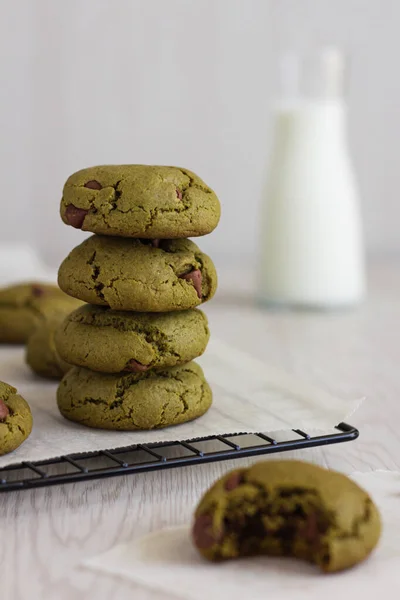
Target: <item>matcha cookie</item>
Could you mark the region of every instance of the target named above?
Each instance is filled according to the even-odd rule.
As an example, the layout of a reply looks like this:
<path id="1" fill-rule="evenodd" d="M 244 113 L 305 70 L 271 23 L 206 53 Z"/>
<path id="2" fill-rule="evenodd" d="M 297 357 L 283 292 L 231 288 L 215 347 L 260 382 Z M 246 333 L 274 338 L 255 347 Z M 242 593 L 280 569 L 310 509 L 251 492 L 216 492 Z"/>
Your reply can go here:
<path id="1" fill-rule="evenodd" d="M 59 410 L 64 417 L 90 427 L 117 430 L 146 430 L 180 424 L 200 417 L 209 409 L 212 399 L 212 394 L 201 369 L 197 364 L 192 362 L 182 366 L 167 368 L 157 372 L 152 370 L 145 373 L 119 375 L 97 373 L 83 368 L 75 367 L 66 374 L 59 386 L 57 396 Z"/>
<path id="2" fill-rule="evenodd" d="M 116 310 L 147 312 L 165 312 L 193 308 L 206 301 L 214 295 L 217 283 L 216 271 L 211 259 L 200 251 L 192 241 L 186 239 L 162 240 L 156 246 L 143 240 L 101 236 L 96 235 L 87 239 L 73 250 L 60 266 L 58 281 L 60 286 L 66 293 L 92 304 L 107 305 Z"/>
<path id="3" fill-rule="evenodd" d="M 169 313 L 134 313 L 114 311 L 108 308 L 90 305 L 86 305 L 69 314 L 56 334 L 56 346 L 60 355 L 66 361 L 75 365 L 106 373 L 116 373 L 124 371 L 143 372 L 151 368 L 169 367 L 187 362 L 201 355 L 204 351 L 208 342 L 209 334 L 206 316 L 198 309 Z"/>
<path id="4" fill-rule="evenodd" d="M 211 560 L 219 560 L 258 555 L 293 556 L 315 563 L 325 572 L 339 571 L 348 568 L 365 559 L 377 544 L 381 530 L 380 516 L 371 498 L 354 482 L 344 475 L 299 461 L 269 461 L 233 471 L 223 477 L 205 494 L 196 511 L 193 532 L 194 543 L 203 556 Z"/>
<path id="5" fill-rule="evenodd" d="M 61 379 L 66 372 L 71 369 L 71 365 L 66 363 L 59 355 L 55 346 L 55 334 L 57 329 L 61 324 L 65 318 L 65 314 L 59 314 L 50 318 L 42 324 L 37 327 L 33 334 L 29 337 L 26 348 L 26 362 L 36 374 L 46 378 L 50 378 Z"/>
<path id="6" fill-rule="evenodd" d="M 57 312 L 61 312 L 65 314 L 77 308 L 81 303 L 65 294 L 57 286 L 41 283 L 26 283 L 0 289 L 0 343 L 25 343 L 37 326 L 44 322 L 47 317 Z"/>
<path id="7" fill-rule="evenodd" d="M 127 237 L 158 238 L 171 238 L 201 236 L 209 233 L 217 226 L 220 216 L 220 206 L 217 196 L 198 176 L 187 170 L 174 167 L 135 165 L 101 166 L 84 169 L 70 176 L 65 184 L 61 204 L 61 216 L 64 222 L 75 227 L 98 234 Z"/>
<path id="8" fill-rule="evenodd" d="M 18 394 L 15 388 L 5 383 L 0 382 L 0 456 L 11 452 L 21 445 L 27 438 L 30 434 L 32 429 L 32 417 L 30 409 L 26 401 Z"/>

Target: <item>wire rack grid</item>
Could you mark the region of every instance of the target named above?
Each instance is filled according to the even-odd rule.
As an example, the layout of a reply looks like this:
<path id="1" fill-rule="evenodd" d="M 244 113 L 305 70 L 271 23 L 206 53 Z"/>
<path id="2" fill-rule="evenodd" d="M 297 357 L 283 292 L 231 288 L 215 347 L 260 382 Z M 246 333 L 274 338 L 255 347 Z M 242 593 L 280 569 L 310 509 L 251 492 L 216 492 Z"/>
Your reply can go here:
<path id="1" fill-rule="evenodd" d="M 0 469 L 0 492 L 29 489 L 46 486 L 114 476 L 138 473 L 160 469 L 200 464 L 208 462 L 249 457 L 350 441 L 355 440 L 359 434 L 357 428 L 345 423 L 340 423 L 331 432 L 315 435 L 311 435 L 299 429 L 273 436 L 264 433 L 250 434 L 226 434 L 175 442 L 148 444 L 140 444 L 118 449 L 67 455 L 45 460 L 19 463 Z"/>

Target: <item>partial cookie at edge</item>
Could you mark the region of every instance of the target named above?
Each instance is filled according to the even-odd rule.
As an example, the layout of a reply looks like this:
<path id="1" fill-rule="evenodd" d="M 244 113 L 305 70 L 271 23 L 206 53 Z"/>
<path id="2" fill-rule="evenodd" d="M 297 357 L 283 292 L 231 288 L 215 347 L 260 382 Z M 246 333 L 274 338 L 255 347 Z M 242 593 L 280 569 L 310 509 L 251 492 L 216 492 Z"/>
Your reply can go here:
<path id="1" fill-rule="evenodd" d="M 20 446 L 30 435 L 32 428 L 32 415 L 28 403 L 18 394 L 16 389 L 8 384 L 0 381 L 0 456 L 10 453 Z"/>

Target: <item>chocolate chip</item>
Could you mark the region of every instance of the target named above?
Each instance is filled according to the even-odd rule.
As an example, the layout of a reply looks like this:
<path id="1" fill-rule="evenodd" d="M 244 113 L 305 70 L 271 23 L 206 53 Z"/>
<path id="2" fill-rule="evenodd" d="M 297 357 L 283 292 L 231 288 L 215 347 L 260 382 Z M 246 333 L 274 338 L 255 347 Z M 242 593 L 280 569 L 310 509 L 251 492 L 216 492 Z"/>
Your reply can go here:
<path id="1" fill-rule="evenodd" d="M 159 239 L 140 239 L 140 241 L 142 244 L 149 245 L 156 248 L 159 248 L 161 240 Z"/>
<path id="2" fill-rule="evenodd" d="M 0 421 L 4 421 L 9 414 L 9 410 L 5 403 L 1 398 L 0 401 Z"/>
<path id="3" fill-rule="evenodd" d="M 238 487 L 243 481 L 244 480 L 242 472 L 233 472 L 228 478 L 225 482 L 224 487 L 225 491 L 231 491 Z"/>
<path id="4" fill-rule="evenodd" d="M 193 525 L 192 534 L 195 545 L 200 549 L 207 549 L 213 546 L 217 542 L 221 539 L 221 535 L 215 535 L 212 530 L 213 519 L 211 515 L 204 514 L 197 517 Z"/>
<path id="5" fill-rule="evenodd" d="M 124 370 L 125 371 L 133 372 L 140 373 L 138 372 L 143 372 L 149 369 L 149 365 L 144 365 L 133 359 L 131 359 L 127 364 Z"/>
<path id="6" fill-rule="evenodd" d="M 182 200 L 182 191 L 180 189 L 176 188 L 176 195 L 179 200 Z"/>
<path id="7" fill-rule="evenodd" d="M 307 541 L 313 551 L 319 551 L 322 546 L 322 536 L 325 534 L 329 527 L 329 522 L 323 519 L 323 517 L 314 512 L 309 514 L 306 520 L 300 528 L 298 532 L 301 537 Z"/>
<path id="8" fill-rule="evenodd" d="M 36 297 L 42 297 L 45 293 L 45 289 L 39 285 L 32 285 L 31 291 L 33 296 Z"/>
<path id="9" fill-rule="evenodd" d="M 199 299 L 202 299 L 202 275 L 200 270 L 196 269 L 188 273 L 178 276 L 181 278 L 186 280 L 187 281 L 191 281 L 197 293 Z"/>
<path id="10" fill-rule="evenodd" d="M 101 190 L 102 188 L 102 186 L 98 181 L 94 180 L 90 180 L 84 184 L 84 187 L 95 190 Z"/>
<path id="11" fill-rule="evenodd" d="M 308 542 L 313 543 L 320 537 L 320 532 L 319 532 L 317 515 L 314 513 L 310 513 L 301 530 L 302 537 L 304 537 Z"/>
<path id="12" fill-rule="evenodd" d="M 296 534 L 296 525 L 293 523 L 288 522 L 278 529 L 277 534 L 278 537 L 282 540 L 288 542 L 292 541 Z"/>
<path id="13" fill-rule="evenodd" d="M 68 223 L 75 228 L 81 229 L 85 218 L 88 212 L 88 210 L 78 208 L 72 204 L 70 204 L 66 207 L 65 214 L 65 218 Z"/>

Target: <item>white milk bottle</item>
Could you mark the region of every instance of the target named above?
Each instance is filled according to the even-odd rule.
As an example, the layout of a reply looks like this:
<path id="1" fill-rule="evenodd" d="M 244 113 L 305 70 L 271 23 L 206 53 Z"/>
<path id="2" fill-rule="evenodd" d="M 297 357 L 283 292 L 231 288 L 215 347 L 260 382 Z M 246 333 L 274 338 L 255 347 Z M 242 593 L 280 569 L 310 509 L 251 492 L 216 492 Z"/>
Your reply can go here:
<path id="1" fill-rule="evenodd" d="M 313 89 L 305 94 L 300 91 L 305 82 L 299 62 L 286 62 L 283 82 L 286 87 L 285 99 L 275 107 L 272 150 L 265 195 L 263 201 L 263 218 L 260 245 L 260 266 L 258 280 L 258 296 L 261 303 L 314 308 L 332 308 L 356 304 L 364 297 L 364 255 L 358 193 L 347 142 L 346 105 L 342 92 L 344 61 L 339 51 L 333 48 L 322 51 L 318 63 L 318 77 L 313 74 Z"/>

